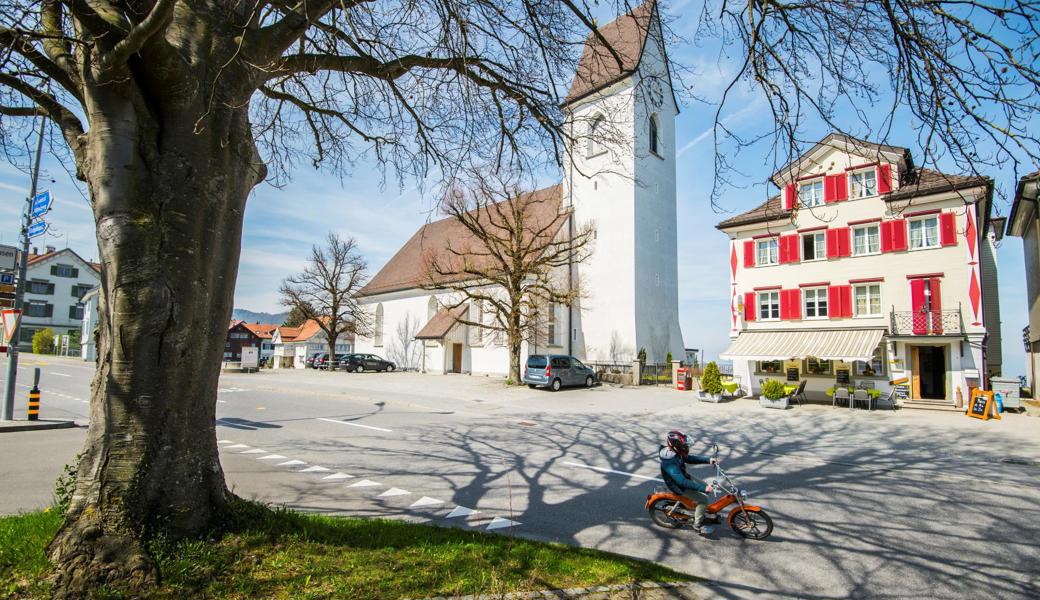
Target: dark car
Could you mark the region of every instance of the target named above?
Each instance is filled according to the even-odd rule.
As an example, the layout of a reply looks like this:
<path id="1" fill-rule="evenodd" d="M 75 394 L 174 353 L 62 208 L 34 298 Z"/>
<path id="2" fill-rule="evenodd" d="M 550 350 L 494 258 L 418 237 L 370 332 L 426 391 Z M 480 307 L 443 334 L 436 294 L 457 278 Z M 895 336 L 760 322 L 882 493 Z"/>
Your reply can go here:
<path id="1" fill-rule="evenodd" d="M 343 353 L 335 355 L 333 359 L 324 363 L 322 368 L 333 370 L 337 370 L 345 367 L 347 359 L 352 354 Z"/>
<path id="2" fill-rule="evenodd" d="M 388 372 L 396 370 L 396 365 L 392 362 L 372 354 L 350 354 L 344 362 L 346 371 L 359 373 L 365 371 L 384 371 Z"/>
<path id="3" fill-rule="evenodd" d="M 306 359 L 305 363 L 307 367 L 311 368 L 318 369 L 321 361 L 327 358 L 328 354 L 326 353 L 317 353 Z"/>
<path id="4" fill-rule="evenodd" d="M 566 386 L 579 386 L 592 387 L 596 381 L 595 371 L 585 365 L 575 357 L 566 355 L 553 355 L 535 354 L 528 357 L 522 381 L 532 388 L 541 387 L 557 391 Z"/>

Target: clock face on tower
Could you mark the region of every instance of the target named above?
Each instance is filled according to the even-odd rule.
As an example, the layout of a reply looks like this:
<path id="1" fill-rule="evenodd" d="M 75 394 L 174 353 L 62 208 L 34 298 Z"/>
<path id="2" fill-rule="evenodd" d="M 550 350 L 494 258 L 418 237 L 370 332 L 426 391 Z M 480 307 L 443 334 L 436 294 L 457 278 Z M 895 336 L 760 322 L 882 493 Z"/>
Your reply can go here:
<path id="1" fill-rule="evenodd" d="M 656 108 L 661 106 L 663 101 L 663 89 L 659 78 L 653 77 L 648 82 L 648 98 L 651 105 Z"/>

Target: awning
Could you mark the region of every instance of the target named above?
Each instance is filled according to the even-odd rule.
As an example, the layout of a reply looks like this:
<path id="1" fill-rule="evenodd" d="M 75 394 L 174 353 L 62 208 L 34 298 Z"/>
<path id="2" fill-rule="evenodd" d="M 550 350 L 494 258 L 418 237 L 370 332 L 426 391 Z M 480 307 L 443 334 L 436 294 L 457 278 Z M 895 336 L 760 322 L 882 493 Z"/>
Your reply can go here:
<path id="1" fill-rule="evenodd" d="M 779 331 L 746 331 L 741 333 L 720 356 L 724 359 L 761 360 L 779 360 L 795 358 L 815 357 L 824 360 L 861 361 L 870 361 L 885 332 L 883 328 L 878 329 L 826 329 Z"/>
<path id="2" fill-rule="evenodd" d="M 464 304 L 451 309 L 445 308 L 436 313 L 432 319 L 415 335 L 415 339 L 443 339 L 457 322 L 457 320 L 462 318 L 467 314 L 468 308 L 468 304 Z"/>

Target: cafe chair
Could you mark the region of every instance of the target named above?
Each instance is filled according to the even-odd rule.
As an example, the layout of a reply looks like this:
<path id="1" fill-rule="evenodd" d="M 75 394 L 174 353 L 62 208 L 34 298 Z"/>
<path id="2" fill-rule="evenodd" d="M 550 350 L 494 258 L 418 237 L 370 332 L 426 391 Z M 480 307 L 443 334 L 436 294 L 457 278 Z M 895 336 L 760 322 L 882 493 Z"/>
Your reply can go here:
<path id="1" fill-rule="evenodd" d="M 791 401 L 797 401 L 799 405 L 803 404 L 807 399 L 805 393 L 805 389 L 807 384 L 807 380 L 801 380 L 797 388 L 791 396 Z"/>
<path id="2" fill-rule="evenodd" d="M 832 397 L 832 407 L 837 406 L 839 399 L 847 402 L 852 402 L 847 388 L 837 387 L 834 391 Z"/>
<path id="3" fill-rule="evenodd" d="M 895 396 L 896 392 L 895 387 L 892 387 L 884 397 L 876 401 L 875 404 L 878 408 L 888 408 L 893 410 L 897 408 L 897 404 Z"/>
<path id="4" fill-rule="evenodd" d="M 858 389 L 853 392 L 852 404 L 853 408 L 861 402 L 865 403 L 868 410 L 872 410 L 873 400 L 872 396 L 865 389 Z"/>

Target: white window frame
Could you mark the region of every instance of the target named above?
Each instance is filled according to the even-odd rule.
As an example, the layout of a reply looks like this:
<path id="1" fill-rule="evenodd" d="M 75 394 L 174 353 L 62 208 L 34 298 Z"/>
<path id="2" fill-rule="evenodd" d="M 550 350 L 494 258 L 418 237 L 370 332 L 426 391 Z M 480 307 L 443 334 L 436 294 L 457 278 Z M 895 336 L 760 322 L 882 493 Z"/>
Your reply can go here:
<path id="1" fill-rule="evenodd" d="M 383 306 L 380 302 L 375 309 L 375 314 L 373 332 L 373 347 L 382 347 L 384 342 L 384 311 Z"/>
<path id="2" fill-rule="evenodd" d="M 770 266 L 779 264 L 778 243 L 778 237 L 770 237 L 756 240 L 756 266 Z M 765 253 L 767 260 L 762 260 L 763 254 L 763 245 L 767 245 Z"/>
<path id="3" fill-rule="evenodd" d="M 826 252 L 826 237 L 824 231 L 808 232 L 801 236 L 801 246 L 802 262 L 807 262 L 822 261 L 827 259 Z M 814 254 L 812 258 L 808 258 L 805 249 L 805 239 L 810 237 L 814 239 Z"/>
<path id="4" fill-rule="evenodd" d="M 650 116 L 649 123 L 649 133 L 648 140 L 650 152 L 657 156 L 661 156 L 661 145 L 659 121 L 656 112 Z"/>
<path id="5" fill-rule="evenodd" d="M 829 319 L 829 304 L 828 291 L 827 287 L 808 287 L 806 288 L 801 288 L 803 316 L 807 320 L 824 320 Z M 813 311 L 815 315 L 809 317 L 809 293 L 811 292 L 814 298 L 813 305 Z M 819 310 L 822 299 L 825 314 L 820 315 Z"/>
<path id="6" fill-rule="evenodd" d="M 940 233 L 939 228 L 940 226 L 938 213 L 917 218 L 909 219 L 907 224 L 908 246 L 910 251 L 921 250 L 926 250 L 940 247 Z M 913 227 L 915 223 L 921 223 L 921 238 L 922 242 L 926 241 L 925 233 L 928 229 L 925 223 L 929 221 L 934 221 L 934 243 L 930 244 L 914 245 Z"/>
<path id="7" fill-rule="evenodd" d="M 880 243 L 880 222 L 876 222 L 852 227 L 852 256 L 864 256 L 881 254 Z M 869 245 L 870 237 L 869 232 L 865 234 L 865 244 L 867 247 L 867 251 L 861 252 L 857 251 L 856 237 L 858 232 L 871 230 L 872 228 L 875 232 L 876 246 L 874 250 L 870 250 Z"/>
<path id="8" fill-rule="evenodd" d="M 853 284 L 852 297 L 853 318 L 877 318 L 882 316 L 883 308 L 881 287 L 880 283 Z M 868 311 L 871 305 L 871 301 L 876 295 L 877 299 L 877 313 L 868 312 L 864 313 L 859 313 L 858 297 L 860 289 L 866 289 L 865 304 Z M 876 294 L 873 294 L 873 288 L 876 288 Z"/>
<path id="9" fill-rule="evenodd" d="M 759 321 L 780 321 L 780 289 L 760 291 L 756 292 L 756 315 Z M 777 316 L 762 317 L 763 299 L 764 297 L 768 298 L 768 311 L 771 315 L 774 314 Z"/>
<path id="10" fill-rule="evenodd" d="M 586 153 L 586 158 L 592 158 L 600 155 L 606 152 L 605 146 L 598 141 L 597 136 L 602 130 L 603 124 L 605 120 L 602 114 L 597 114 L 592 120 L 589 126 L 588 133 Z"/>
<path id="11" fill-rule="evenodd" d="M 878 176 L 876 167 L 855 170 L 848 173 L 848 197 L 851 199 L 860 199 L 874 197 L 878 195 Z M 873 193 L 857 194 L 857 187 L 855 183 L 855 177 L 859 175 L 867 176 L 866 175 L 873 175 Z M 866 185 L 862 186 L 865 191 L 869 191 Z"/>
<path id="12" fill-rule="evenodd" d="M 800 183 L 798 189 L 798 200 L 802 207 L 814 207 L 824 205 L 824 179 L 821 177 L 813 180 Z"/>

